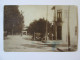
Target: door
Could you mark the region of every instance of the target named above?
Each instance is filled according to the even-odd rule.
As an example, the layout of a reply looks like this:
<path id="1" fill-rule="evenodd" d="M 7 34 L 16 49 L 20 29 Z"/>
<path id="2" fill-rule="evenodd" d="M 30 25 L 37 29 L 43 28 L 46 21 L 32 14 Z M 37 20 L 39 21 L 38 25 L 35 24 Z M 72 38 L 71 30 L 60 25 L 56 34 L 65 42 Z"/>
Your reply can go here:
<path id="1" fill-rule="evenodd" d="M 57 26 L 57 40 L 62 40 L 62 26 Z"/>

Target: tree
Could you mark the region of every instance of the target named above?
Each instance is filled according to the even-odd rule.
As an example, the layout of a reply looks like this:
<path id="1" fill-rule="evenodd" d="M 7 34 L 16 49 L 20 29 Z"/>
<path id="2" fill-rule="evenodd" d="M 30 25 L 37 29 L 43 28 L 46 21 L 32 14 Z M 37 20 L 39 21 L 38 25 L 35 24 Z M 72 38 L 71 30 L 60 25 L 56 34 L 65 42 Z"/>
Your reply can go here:
<path id="1" fill-rule="evenodd" d="M 4 31 L 6 31 L 11 34 L 12 34 L 13 31 L 14 34 L 19 33 L 22 31 L 24 20 L 23 22 L 24 18 L 22 14 L 23 13 L 20 13 L 17 5 L 10 6 L 6 5 L 5 7 L 4 5 Z"/>
<path id="2" fill-rule="evenodd" d="M 35 33 L 40 33 L 42 38 L 43 36 L 44 38 L 46 31 L 46 22 L 47 24 L 47 28 L 48 26 L 47 31 L 48 32 L 50 32 L 51 23 L 50 25 L 49 21 L 48 21 L 43 18 L 38 19 L 40 20 L 36 20 L 32 22 L 29 26 L 27 30 L 29 34 L 33 35 L 35 31 Z"/>

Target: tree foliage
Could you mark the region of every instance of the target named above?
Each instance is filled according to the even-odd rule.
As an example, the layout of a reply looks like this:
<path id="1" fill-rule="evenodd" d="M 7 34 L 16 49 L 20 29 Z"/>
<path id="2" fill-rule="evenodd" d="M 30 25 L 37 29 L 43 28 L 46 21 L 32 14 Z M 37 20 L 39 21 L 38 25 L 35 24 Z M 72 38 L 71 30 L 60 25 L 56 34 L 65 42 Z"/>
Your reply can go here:
<path id="1" fill-rule="evenodd" d="M 4 31 L 6 31 L 11 34 L 12 33 L 12 29 L 14 34 L 19 33 L 23 30 L 22 29 L 24 21 L 23 22 L 24 17 L 23 16 L 21 12 L 20 14 L 20 12 L 17 5 L 10 6 L 6 5 L 5 7 L 4 5 Z"/>
<path id="2" fill-rule="evenodd" d="M 38 19 L 40 20 L 36 20 L 32 22 L 29 26 L 27 31 L 28 31 L 29 34 L 33 35 L 35 31 L 35 33 L 41 33 L 43 37 L 45 35 L 46 31 L 46 22 L 47 24 L 47 32 L 50 32 L 51 26 L 51 25 L 48 21 L 43 18 Z"/>

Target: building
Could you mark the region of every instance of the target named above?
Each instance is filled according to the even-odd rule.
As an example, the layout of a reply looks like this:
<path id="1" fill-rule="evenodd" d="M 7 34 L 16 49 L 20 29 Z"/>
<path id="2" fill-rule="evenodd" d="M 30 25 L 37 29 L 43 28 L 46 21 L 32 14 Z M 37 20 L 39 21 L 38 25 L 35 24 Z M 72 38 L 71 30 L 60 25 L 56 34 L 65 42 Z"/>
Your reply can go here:
<path id="1" fill-rule="evenodd" d="M 27 35 L 27 28 L 25 26 L 22 31 L 21 35 Z"/>
<path id="2" fill-rule="evenodd" d="M 54 14 L 54 18 L 53 16 L 54 20 L 53 19 L 54 27 L 54 40 L 58 40 L 62 42 L 62 44 L 66 44 L 71 45 L 69 46 L 76 45 L 77 47 L 78 43 L 78 15 L 77 11 L 78 13 L 77 6 L 70 6 L 66 5 L 62 6 L 58 5 L 60 6 L 56 5 L 52 7 L 53 12 Z"/>

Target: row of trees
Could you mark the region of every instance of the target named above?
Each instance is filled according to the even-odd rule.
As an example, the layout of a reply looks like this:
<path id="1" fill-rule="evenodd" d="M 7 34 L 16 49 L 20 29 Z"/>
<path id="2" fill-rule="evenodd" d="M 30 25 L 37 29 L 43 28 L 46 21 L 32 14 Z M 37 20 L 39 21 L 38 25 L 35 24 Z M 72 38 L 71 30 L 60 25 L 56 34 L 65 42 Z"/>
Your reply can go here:
<path id="1" fill-rule="evenodd" d="M 6 31 L 10 34 L 15 33 L 13 34 L 20 33 L 22 30 L 24 21 L 24 17 L 23 16 L 21 12 L 20 14 L 20 12 L 17 5 L 10 6 L 6 5 L 5 7 L 4 5 L 4 31 Z"/>
<path id="2" fill-rule="evenodd" d="M 36 33 L 40 33 L 41 34 L 41 38 L 43 38 L 45 36 L 46 30 L 46 23 L 47 25 L 47 31 L 49 34 L 49 36 L 52 40 L 53 29 L 53 25 L 48 21 L 43 18 L 38 19 L 40 20 L 36 20 L 32 22 L 29 26 L 27 30 L 29 32 L 27 33 L 34 36 L 34 31 Z"/>

